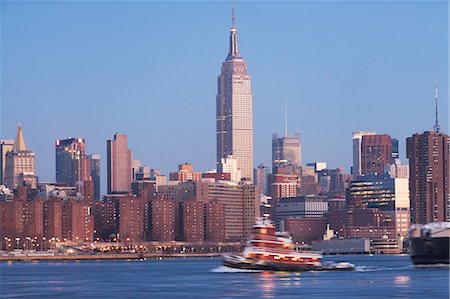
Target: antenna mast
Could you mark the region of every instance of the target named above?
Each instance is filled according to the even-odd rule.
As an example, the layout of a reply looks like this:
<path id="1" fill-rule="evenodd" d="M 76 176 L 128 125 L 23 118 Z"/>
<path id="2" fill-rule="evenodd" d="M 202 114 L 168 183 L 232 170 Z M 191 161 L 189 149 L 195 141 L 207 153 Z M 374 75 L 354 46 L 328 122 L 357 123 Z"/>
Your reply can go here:
<path id="1" fill-rule="evenodd" d="M 234 13 L 235 8 L 234 4 L 234 0 L 232 2 L 232 28 L 235 28 L 235 11 Z"/>
<path id="2" fill-rule="evenodd" d="M 440 132 L 440 128 L 438 114 L 438 89 L 436 85 L 435 90 L 435 121 L 434 132 L 435 130 L 438 134 Z"/>

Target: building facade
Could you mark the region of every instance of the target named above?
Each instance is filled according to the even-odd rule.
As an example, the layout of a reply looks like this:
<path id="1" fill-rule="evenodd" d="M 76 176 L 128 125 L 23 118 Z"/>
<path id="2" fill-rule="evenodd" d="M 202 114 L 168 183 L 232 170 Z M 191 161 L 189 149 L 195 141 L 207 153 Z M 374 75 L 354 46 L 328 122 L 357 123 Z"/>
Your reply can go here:
<path id="1" fill-rule="evenodd" d="M 362 137 L 364 136 L 371 135 L 375 135 L 376 133 L 377 132 L 369 131 L 356 131 L 358 132 L 353 132 L 353 163 L 352 170 L 351 174 L 355 177 L 362 174 L 361 169 L 361 149 Z"/>
<path id="2" fill-rule="evenodd" d="M 117 199 L 118 210 L 119 214 L 119 241 L 126 242 L 130 242 L 141 241 L 145 240 L 150 236 L 147 236 L 148 232 L 148 228 L 146 227 L 148 224 L 149 202 L 145 199 L 137 197 L 129 196 L 121 197 Z"/>
<path id="3" fill-rule="evenodd" d="M 369 225 L 378 226 L 388 226 L 393 228 L 396 233 L 397 237 L 406 237 L 408 232 L 410 221 L 410 204 L 408 200 L 409 196 L 408 183 L 408 179 L 404 178 L 392 178 L 386 173 L 381 175 L 373 175 L 359 176 L 356 180 L 352 181 L 348 193 L 347 205 L 353 212 L 352 225 L 356 227 Z M 363 220 L 357 221 L 359 219 L 373 219 L 373 216 L 368 217 L 364 214 L 370 210 L 376 210 L 379 216 L 380 221 L 367 220 L 369 223 L 363 223 Z"/>
<path id="4" fill-rule="evenodd" d="M 223 205 L 223 215 L 221 216 L 224 220 L 225 239 L 228 241 L 238 241 L 246 239 L 250 236 L 250 231 L 251 227 L 259 216 L 259 191 L 257 185 L 243 184 L 219 182 L 217 183 L 211 183 L 207 184 L 208 192 L 198 192 L 203 194 L 203 202 L 214 202 Z"/>
<path id="5" fill-rule="evenodd" d="M 409 179 L 409 165 L 401 164 L 401 163 L 400 159 L 395 159 L 393 164 L 389 164 L 385 166 L 384 172 L 390 175 L 391 178 L 405 178 Z"/>
<path id="6" fill-rule="evenodd" d="M 391 137 L 392 149 L 392 158 L 395 162 L 395 160 L 400 158 L 399 155 L 399 144 L 398 139 L 392 138 Z"/>
<path id="7" fill-rule="evenodd" d="M 94 234 L 94 217 L 91 212 L 91 207 L 89 202 L 87 201 L 75 199 L 73 198 L 62 204 L 62 237 L 75 242 L 82 241 L 92 241 Z"/>
<path id="8" fill-rule="evenodd" d="M 152 208 L 152 240 L 159 241 L 175 241 L 175 236 L 176 224 L 175 226 L 176 217 L 175 213 L 177 202 L 172 201 L 163 199 L 158 199 L 151 202 Z"/>
<path id="9" fill-rule="evenodd" d="M 230 180 L 235 182 L 239 182 L 241 180 L 242 176 L 240 169 L 238 167 L 238 163 L 237 159 L 232 156 L 227 156 L 223 158 L 222 157 L 221 162 L 220 169 L 222 169 L 223 173 L 229 173 L 230 175 Z"/>
<path id="10" fill-rule="evenodd" d="M 90 161 L 91 178 L 93 182 L 94 186 L 94 199 L 99 201 L 101 196 L 100 191 L 100 155 L 96 154 L 92 154 L 88 156 Z"/>
<path id="11" fill-rule="evenodd" d="M 323 217 L 328 211 L 328 205 L 327 198 L 323 196 L 300 196 L 296 197 L 286 198 L 281 198 L 276 204 L 276 221 L 277 227 L 281 230 L 285 229 L 282 222 L 288 219 L 293 218 L 314 218 Z"/>
<path id="12" fill-rule="evenodd" d="M 380 174 L 384 173 L 384 169 L 387 164 L 393 164 L 392 149 L 392 141 L 390 136 L 386 134 L 380 135 L 368 135 L 362 136 L 361 149 L 361 175 L 370 174 Z"/>
<path id="13" fill-rule="evenodd" d="M 128 149 L 128 140 L 127 135 L 116 133 L 113 140 L 107 140 L 107 190 L 108 194 L 130 192 L 131 190 L 132 172 L 131 168 L 132 164 L 131 150 Z"/>
<path id="14" fill-rule="evenodd" d="M 202 173 L 200 172 L 195 172 L 193 169 L 193 165 L 188 163 L 183 163 L 185 164 L 179 164 L 178 167 L 178 171 L 176 172 L 170 172 L 169 177 L 170 181 L 177 181 L 181 182 L 190 181 L 201 181 L 202 177 Z"/>
<path id="15" fill-rule="evenodd" d="M 450 205 L 449 190 L 449 135 L 432 131 L 426 131 L 428 132 L 414 134 L 412 137 L 408 137 L 406 141 L 407 145 L 407 158 L 409 159 L 410 177 L 409 183 L 411 212 L 411 222 L 424 224 L 434 221 L 450 221 L 449 210 Z"/>
<path id="16" fill-rule="evenodd" d="M 295 166 L 298 170 L 301 166 L 301 141 L 299 133 L 293 136 L 289 136 L 279 137 L 277 133 L 272 134 L 272 168 L 274 169 L 281 166 L 291 164 Z"/>
<path id="17" fill-rule="evenodd" d="M 5 156 L 5 186 L 11 189 L 16 189 L 20 186 L 26 185 L 34 189 L 37 188 L 37 178 L 35 175 L 35 153 L 27 148 L 25 143 L 21 125 L 19 125 L 16 138 L 13 145 L 12 150 L 7 152 Z"/>
<path id="18" fill-rule="evenodd" d="M 205 205 L 205 217 L 206 221 L 205 234 L 205 240 L 212 242 L 223 242 L 226 240 L 225 233 L 225 219 L 223 215 L 225 214 L 225 208 L 224 204 L 219 203 L 218 200 L 212 200 Z"/>
<path id="19" fill-rule="evenodd" d="M 269 183 L 268 178 L 272 171 L 270 167 L 263 164 L 261 164 L 255 169 L 254 180 L 255 178 L 255 183 L 259 188 L 261 194 L 269 195 Z"/>
<path id="20" fill-rule="evenodd" d="M 90 163 L 86 153 L 86 144 L 84 138 L 67 138 L 69 139 L 59 140 L 55 140 L 56 180 L 57 183 L 64 184 L 71 186 L 79 186 L 85 181 L 89 181 L 91 176 Z"/>
<path id="21" fill-rule="evenodd" d="M 196 201 L 183 201 L 182 207 L 182 211 L 183 237 L 183 241 L 188 242 L 201 242 L 205 240 L 205 219 L 204 214 L 205 210 L 204 207 L 204 203 Z"/>
<path id="22" fill-rule="evenodd" d="M 318 180 L 321 190 L 325 193 L 332 195 L 341 194 L 345 194 L 345 179 L 344 174 L 342 169 L 339 168 L 335 169 L 323 169 L 318 172 Z"/>
<path id="23" fill-rule="evenodd" d="M 7 152 L 12 150 L 14 144 L 14 140 L 0 140 L 0 185 L 4 185 L 5 183 L 5 176 L 6 158 L 6 154 Z"/>
<path id="24" fill-rule="evenodd" d="M 233 22 L 230 34 L 229 49 L 228 55 L 222 64 L 221 73 L 218 77 L 218 91 L 216 99 L 216 118 L 217 140 L 217 164 L 218 172 L 226 172 L 221 169 L 221 159 L 231 155 L 236 159 L 238 168 L 241 172 L 242 177 L 253 179 L 253 115 L 252 100 L 251 79 L 247 70 L 247 66 L 239 51 L 237 30 L 234 21 L 234 10 L 233 12 Z"/>

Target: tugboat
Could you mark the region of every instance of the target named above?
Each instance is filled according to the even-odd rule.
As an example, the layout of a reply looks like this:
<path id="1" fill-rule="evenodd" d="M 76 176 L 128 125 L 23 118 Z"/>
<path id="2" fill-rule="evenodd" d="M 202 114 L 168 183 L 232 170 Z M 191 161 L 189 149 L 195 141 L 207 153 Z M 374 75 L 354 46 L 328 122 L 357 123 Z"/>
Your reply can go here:
<path id="1" fill-rule="evenodd" d="M 410 247 L 410 255 L 412 262 L 416 265 L 449 264 L 449 253 L 450 231 L 450 222 L 432 222 L 424 225 L 418 224 L 411 225 L 409 233 Z"/>
<path id="2" fill-rule="evenodd" d="M 294 244 L 289 234 L 285 232 L 277 232 L 273 223 L 267 220 L 259 220 L 252 228 L 252 237 L 248 242 L 241 255 L 224 255 L 223 260 L 224 266 L 235 268 L 253 270 L 286 271 L 308 271 L 313 270 L 317 271 L 328 270 L 354 270 L 354 265 L 347 263 L 321 263 L 322 254 L 318 252 L 310 251 L 299 252 L 294 249 Z"/>

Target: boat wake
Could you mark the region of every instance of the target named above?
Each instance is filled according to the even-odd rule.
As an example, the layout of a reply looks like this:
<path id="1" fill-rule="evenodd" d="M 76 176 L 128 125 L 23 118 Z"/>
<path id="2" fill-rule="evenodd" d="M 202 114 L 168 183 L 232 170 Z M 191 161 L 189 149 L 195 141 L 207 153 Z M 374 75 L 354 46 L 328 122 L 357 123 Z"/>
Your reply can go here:
<path id="1" fill-rule="evenodd" d="M 263 272 L 263 270 L 259 270 L 243 269 L 233 268 L 225 266 L 220 266 L 216 268 L 209 271 L 215 273 L 250 273 L 254 272 L 256 273 L 260 272 Z"/>
<path id="2" fill-rule="evenodd" d="M 410 265 L 403 267 L 389 267 L 367 266 L 356 266 L 354 269 L 355 272 L 366 272 L 387 271 L 391 271 L 406 270 L 416 268 L 449 268 L 450 266 L 446 264 L 440 264 L 436 265 L 424 265 L 418 266 Z M 264 272 L 264 270 L 259 270 L 243 269 L 233 268 L 225 266 L 220 266 L 209 271 L 215 273 L 255 273 Z M 325 270 L 319 271 L 310 271 L 313 272 L 321 272 Z"/>
<path id="3" fill-rule="evenodd" d="M 409 266 L 401 267 L 386 267 L 368 266 L 356 266 L 355 269 L 356 272 L 365 272 L 384 271 L 389 271 L 404 270 L 411 269 L 415 266 L 411 265 L 407 265 Z"/>

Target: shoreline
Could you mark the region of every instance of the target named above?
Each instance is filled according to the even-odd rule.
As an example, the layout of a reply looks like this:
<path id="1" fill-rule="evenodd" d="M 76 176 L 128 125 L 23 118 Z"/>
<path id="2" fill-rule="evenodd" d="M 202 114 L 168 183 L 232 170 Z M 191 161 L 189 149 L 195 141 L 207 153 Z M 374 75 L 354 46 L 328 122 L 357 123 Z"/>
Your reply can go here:
<path id="1" fill-rule="evenodd" d="M 153 259 L 178 258 L 212 257 L 220 257 L 225 253 L 188 253 L 190 254 L 182 253 L 167 254 L 147 253 L 124 253 L 122 254 L 103 254 L 81 255 L 55 255 L 49 256 L 45 255 L 41 256 L 37 255 L 29 256 L 0 256 L 0 262 L 9 262 L 18 261 L 22 262 L 43 261 L 60 261 L 83 260 L 130 260 Z"/>
<path id="2" fill-rule="evenodd" d="M 0 263 L 5 262 L 22 262 L 45 261 L 65 261 L 98 260 L 137 260 L 148 259 L 155 260 L 177 258 L 201 258 L 210 257 L 208 258 L 220 257 L 224 254 L 236 254 L 238 253 L 226 252 L 220 253 L 217 252 L 213 253 L 179 253 L 169 254 L 147 253 L 132 253 L 110 254 L 106 254 L 78 255 L 74 254 L 64 255 L 65 254 L 57 255 L 41 255 L 24 256 L 0 256 Z M 349 255 L 409 255 L 406 253 L 390 254 L 382 253 L 354 253 L 350 254 L 348 253 L 344 254 L 340 253 L 341 254 L 324 254 L 324 256 Z"/>

